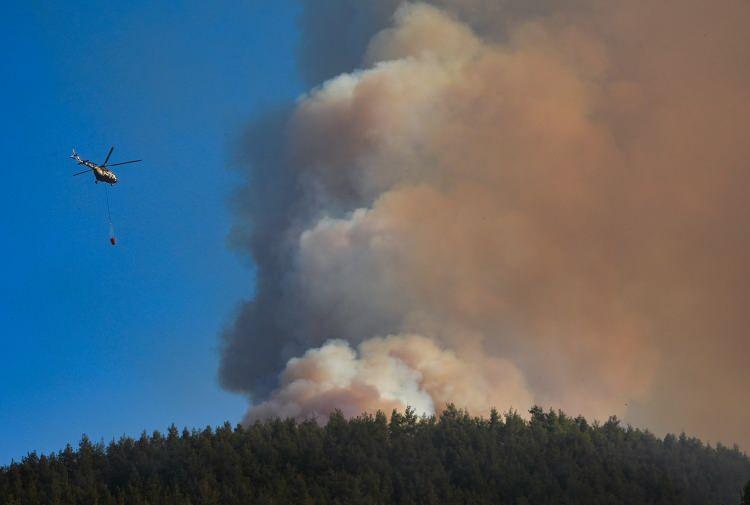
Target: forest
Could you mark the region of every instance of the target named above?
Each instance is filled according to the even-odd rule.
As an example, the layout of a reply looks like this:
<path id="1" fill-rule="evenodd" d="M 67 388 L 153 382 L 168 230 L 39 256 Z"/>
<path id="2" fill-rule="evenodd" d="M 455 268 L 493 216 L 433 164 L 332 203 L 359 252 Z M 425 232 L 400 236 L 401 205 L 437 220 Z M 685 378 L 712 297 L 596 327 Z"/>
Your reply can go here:
<path id="1" fill-rule="evenodd" d="M 28 454 L 22 461 L 0 468 L 0 505 L 115 504 L 475 504 L 709 504 L 750 505 L 750 459 L 738 448 L 707 444 L 685 435 L 658 437 L 648 431 L 625 426 L 615 417 L 601 423 L 533 407 L 527 420 L 514 411 L 500 415 L 494 409 L 488 418 L 475 417 L 449 404 L 438 417 L 417 416 L 413 410 L 348 418 L 334 411 L 324 422 L 274 419 L 246 426 L 225 424 L 215 429 L 179 430 L 173 425 L 166 432 L 95 443 L 84 435 L 76 450 L 69 445 L 62 451 L 48 455 Z"/>

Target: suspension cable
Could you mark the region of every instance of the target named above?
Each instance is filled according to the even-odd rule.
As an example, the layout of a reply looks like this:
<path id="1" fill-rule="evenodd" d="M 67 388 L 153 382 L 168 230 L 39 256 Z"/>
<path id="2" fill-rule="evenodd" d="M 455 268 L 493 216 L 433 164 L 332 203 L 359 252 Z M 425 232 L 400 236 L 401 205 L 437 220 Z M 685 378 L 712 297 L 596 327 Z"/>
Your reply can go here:
<path id="1" fill-rule="evenodd" d="M 109 225 L 109 239 L 112 246 L 116 245 L 116 240 L 114 230 L 114 228 L 111 217 L 109 192 L 110 188 L 108 184 L 105 188 L 106 197 L 107 217 Z"/>

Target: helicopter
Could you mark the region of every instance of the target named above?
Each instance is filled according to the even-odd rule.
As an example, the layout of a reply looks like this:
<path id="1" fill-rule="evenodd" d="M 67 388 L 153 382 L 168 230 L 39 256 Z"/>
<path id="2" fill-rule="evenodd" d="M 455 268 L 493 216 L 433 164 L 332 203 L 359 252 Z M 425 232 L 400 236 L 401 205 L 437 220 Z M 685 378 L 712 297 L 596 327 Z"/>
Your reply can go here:
<path id="1" fill-rule="evenodd" d="M 73 159 L 80 165 L 86 166 L 88 169 L 72 175 L 76 176 L 81 175 L 89 172 L 93 172 L 95 179 L 95 183 L 102 182 L 112 185 L 116 184 L 118 180 L 117 176 L 108 167 L 128 164 L 143 161 L 141 160 L 133 160 L 116 163 L 108 163 L 114 147 L 111 147 L 103 163 L 99 165 L 91 161 L 82 159 L 74 148 L 70 157 Z"/>

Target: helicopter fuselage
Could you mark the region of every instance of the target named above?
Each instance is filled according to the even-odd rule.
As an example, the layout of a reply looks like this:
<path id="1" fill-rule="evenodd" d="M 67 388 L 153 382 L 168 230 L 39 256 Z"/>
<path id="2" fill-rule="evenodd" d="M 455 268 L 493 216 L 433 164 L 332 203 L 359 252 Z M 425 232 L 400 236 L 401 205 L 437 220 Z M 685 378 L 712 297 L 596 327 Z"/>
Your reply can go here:
<path id="1" fill-rule="evenodd" d="M 97 182 L 101 181 L 112 185 L 117 183 L 118 180 L 116 175 L 111 170 L 102 167 L 90 161 L 86 160 L 82 160 L 78 163 L 91 169 L 95 177 Z"/>

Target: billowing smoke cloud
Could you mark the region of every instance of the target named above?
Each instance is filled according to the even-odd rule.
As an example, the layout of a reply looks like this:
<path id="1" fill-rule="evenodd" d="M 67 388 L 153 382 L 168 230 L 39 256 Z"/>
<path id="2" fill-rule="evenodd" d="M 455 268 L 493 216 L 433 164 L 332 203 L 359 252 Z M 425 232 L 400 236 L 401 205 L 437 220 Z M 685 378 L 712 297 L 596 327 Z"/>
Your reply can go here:
<path id="1" fill-rule="evenodd" d="M 225 386 L 252 398 L 248 420 L 273 415 L 304 417 L 340 408 L 347 414 L 411 406 L 430 414 L 450 401 L 481 415 L 491 407 L 527 409 L 533 402 L 601 419 L 613 414 L 660 431 L 683 429 L 700 436 L 750 445 L 749 365 L 750 234 L 746 231 L 750 208 L 745 194 L 750 178 L 750 30 L 750 3 L 731 0 L 710 4 L 697 1 L 635 2 L 450 0 L 399 5 L 396 1 L 307 1 L 302 16 L 301 70 L 314 87 L 290 109 L 273 113 L 252 125 L 248 143 L 248 183 L 235 199 L 238 221 L 233 238 L 238 247 L 249 248 L 257 266 L 257 292 L 227 331 L 220 375 Z"/>
<path id="2" fill-rule="evenodd" d="M 325 418 L 335 409 L 340 409 L 346 416 L 356 416 L 366 411 L 381 410 L 386 412 L 411 406 L 418 412 L 428 413 L 435 412 L 436 408 L 456 399 L 468 408 L 477 411 L 485 410 L 488 403 L 493 401 L 505 405 L 528 405 L 533 399 L 525 390 L 523 376 L 513 364 L 502 359 L 474 355 L 469 363 L 452 352 L 440 349 L 432 339 L 415 335 L 370 339 L 360 344 L 358 354 L 343 340 L 330 341 L 319 348 L 307 351 L 302 358 L 292 358 L 282 374 L 280 388 L 270 399 L 253 407 L 248 414 L 249 420 L 271 416 L 294 417 L 316 416 Z M 482 374 L 466 373 L 475 365 L 488 373 Z"/>

